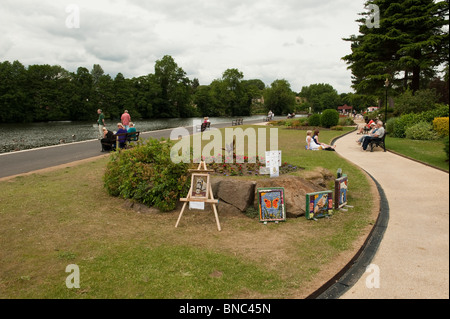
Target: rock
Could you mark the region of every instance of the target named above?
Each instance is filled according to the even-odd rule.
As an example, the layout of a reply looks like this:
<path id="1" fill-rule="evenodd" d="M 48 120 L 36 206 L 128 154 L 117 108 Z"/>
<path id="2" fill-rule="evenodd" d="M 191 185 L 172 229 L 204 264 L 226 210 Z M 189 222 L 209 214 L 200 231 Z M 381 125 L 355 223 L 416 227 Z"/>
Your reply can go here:
<path id="1" fill-rule="evenodd" d="M 319 167 L 312 171 L 310 171 L 302 172 L 301 176 L 306 180 L 312 182 L 312 183 L 321 187 L 326 188 L 329 181 L 333 180 L 335 178 L 333 174 L 328 170 L 324 168 Z"/>
<path id="2" fill-rule="evenodd" d="M 258 208 L 257 188 L 265 188 L 280 187 L 284 188 L 285 194 L 285 205 L 287 218 L 297 218 L 305 215 L 306 203 L 306 194 L 324 190 L 324 188 L 317 185 L 300 177 L 294 176 L 281 176 L 283 177 L 260 180 L 256 183 L 255 190 L 255 195 L 254 206 L 257 210 Z"/>
<path id="3" fill-rule="evenodd" d="M 253 204 L 255 191 L 255 182 L 235 179 L 230 178 L 221 180 L 218 189 L 217 194 L 217 198 L 221 201 L 223 201 L 237 208 L 242 212 L 244 212 Z"/>

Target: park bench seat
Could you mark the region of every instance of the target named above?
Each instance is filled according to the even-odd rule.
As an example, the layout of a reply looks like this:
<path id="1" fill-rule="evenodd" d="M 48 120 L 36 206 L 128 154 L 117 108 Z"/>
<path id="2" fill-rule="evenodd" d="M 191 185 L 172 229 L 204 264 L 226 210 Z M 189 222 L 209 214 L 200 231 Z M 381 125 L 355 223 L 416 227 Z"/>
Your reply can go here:
<path id="1" fill-rule="evenodd" d="M 384 152 L 386 152 L 385 141 L 386 133 L 381 139 L 377 139 L 371 140 L 369 144 L 370 150 L 372 153 L 375 147 L 379 147 L 383 148 Z"/>
<path id="2" fill-rule="evenodd" d="M 119 148 L 119 137 L 124 136 L 126 136 L 125 148 L 130 148 L 131 144 L 129 143 L 139 141 L 140 136 L 140 132 L 135 132 L 131 133 L 126 133 L 116 134 L 115 137 L 116 138 L 115 143 L 112 143 L 112 149 L 115 150 Z"/>

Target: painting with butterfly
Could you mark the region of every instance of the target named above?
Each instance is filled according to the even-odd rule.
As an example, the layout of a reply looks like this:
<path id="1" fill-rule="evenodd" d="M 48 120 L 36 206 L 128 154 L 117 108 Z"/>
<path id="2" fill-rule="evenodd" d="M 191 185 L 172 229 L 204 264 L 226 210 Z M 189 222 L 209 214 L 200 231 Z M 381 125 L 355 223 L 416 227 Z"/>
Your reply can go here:
<path id="1" fill-rule="evenodd" d="M 262 222 L 273 222 L 286 221 L 285 203 L 284 192 L 284 188 L 257 188 L 258 197 L 260 220 Z"/>

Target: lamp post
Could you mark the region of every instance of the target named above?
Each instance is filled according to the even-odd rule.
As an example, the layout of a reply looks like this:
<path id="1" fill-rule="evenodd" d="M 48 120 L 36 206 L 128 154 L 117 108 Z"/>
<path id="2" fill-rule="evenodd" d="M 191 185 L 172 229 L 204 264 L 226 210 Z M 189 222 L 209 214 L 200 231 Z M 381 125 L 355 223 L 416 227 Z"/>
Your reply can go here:
<path id="1" fill-rule="evenodd" d="M 385 111 L 385 125 L 387 121 L 387 117 L 388 101 L 388 88 L 390 83 L 388 78 L 387 77 L 385 82 L 386 94 L 386 100 L 385 104 L 386 102 Z"/>

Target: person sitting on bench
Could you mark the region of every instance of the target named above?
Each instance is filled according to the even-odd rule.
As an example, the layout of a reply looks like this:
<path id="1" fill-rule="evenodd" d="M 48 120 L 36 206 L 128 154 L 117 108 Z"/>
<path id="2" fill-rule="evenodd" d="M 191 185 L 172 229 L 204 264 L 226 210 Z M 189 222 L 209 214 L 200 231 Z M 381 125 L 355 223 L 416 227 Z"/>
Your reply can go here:
<path id="1" fill-rule="evenodd" d="M 126 137 L 127 129 L 126 131 L 122 123 L 118 123 L 117 126 L 118 126 L 118 130 L 115 135 L 119 135 L 118 138 L 119 144 L 119 148 L 124 149 L 127 141 L 127 135 Z M 124 135 L 120 135 L 121 134 L 125 134 Z"/>
<path id="2" fill-rule="evenodd" d="M 362 137 L 358 138 L 357 142 L 360 146 L 361 145 L 365 137 L 370 136 L 372 136 L 375 132 L 377 130 L 376 125 L 376 123 L 372 123 L 371 126 L 371 132 L 370 130 L 369 134 L 363 135 Z"/>
<path id="3" fill-rule="evenodd" d="M 371 141 L 377 140 L 381 140 L 384 136 L 385 134 L 385 130 L 383 126 L 383 122 L 382 121 L 378 121 L 377 123 L 377 127 L 374 131 L 374 133 L 370 136 L 365 137 L 363 140 L 363 151 L 366 151 L 368 146 L 369 145 Z"/>
<path id="4" fill-rule="evenodd" d="M 102 151 L 103 152 L 107 152 L 111 151 L 115 142 L 114 132 L 110 131 L 105 127 L 103 127 L 103 138 L 101 139 Z"/>
<path id="5" fill-rule="evenodd" d="M 127 132 L 130 133 L 136 133 L 137 131 L 135 127 L 134 123 L 130 122 L 129 124 L 129 128 Z M 137 138 L 136 134 L 132 134 L 128 136 L 128 141 L 136 141 L 137 139 Z"/>

